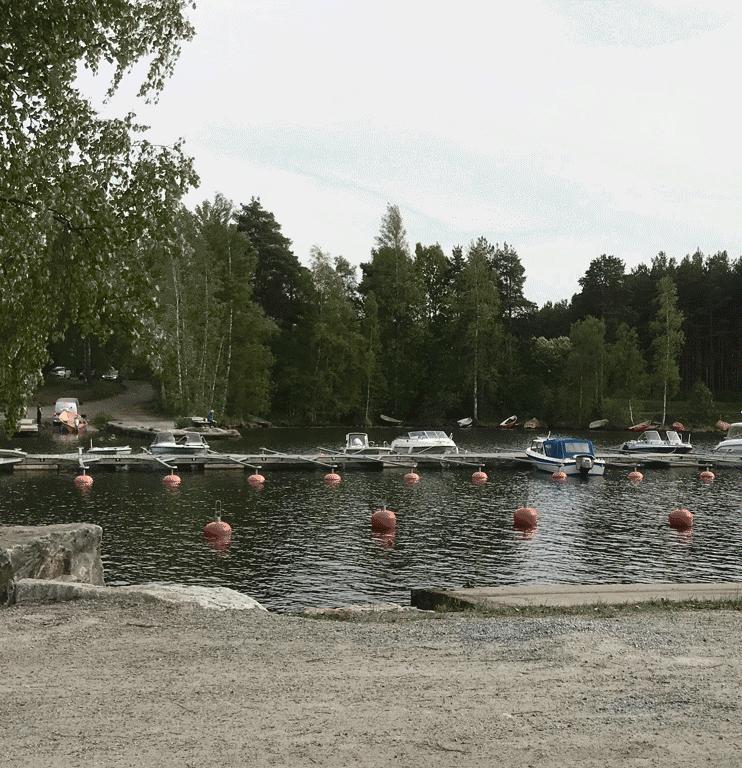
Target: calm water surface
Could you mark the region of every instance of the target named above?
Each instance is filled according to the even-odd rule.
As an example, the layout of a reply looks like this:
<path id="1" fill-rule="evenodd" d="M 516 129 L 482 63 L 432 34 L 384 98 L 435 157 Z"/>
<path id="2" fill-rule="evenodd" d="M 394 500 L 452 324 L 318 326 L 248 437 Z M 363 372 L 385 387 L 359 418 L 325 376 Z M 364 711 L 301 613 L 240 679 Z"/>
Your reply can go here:
<path id="1" fill-rule="evenodd" d="M 411 587 L 578 582 L 622 582 L 742 580 L 742 471 L 722 470 L 713 484 L 703 485 L 693 470 L 646 470 L 644 482 L 635 487 L 626 480 L 626 470 L 608 470 L 605 477 L 554 484 L 546 473 L 524 470 L 489 468 L 490 482 L 482 488 L 470 484 L 471 468 L 423 471 L 420 485 L 406 488 L 402 479 L 405 470 L 344 473 L 342 486 L 331 489 L 322 484 L 322 472 L 268 472 L 264 491 L 251 490 L 242 471 L 182 472 L 183 484 L 173 492 L 163 487 L 160 472 L 94 472 L 95 485 L 85 494 L 72 486 L 73 472 L 33 472 L 0 475 L 0 523 L 33 525 L 77 521 L 95 522 L 104 528 L 103 556 L 107 583 L 119 584 L 161 580 L 231 587 L 250 594 L 271 609 L 284 611 L 309 606 L 339 605 L 382 600 L 407 603 Z M 310 450 L 317 446 L 339 446 L 344 440 L 345 429 L 269 430 L 250 433 L 241 441 L 215 444 L 220 451 L 251 452 L 264 445 L 275 450 Z M 454 434 L 459 446 L 468 450 L 526 447 L 530 434 L 474 430 Z M 227 549 L 215 550 L 202 538 L 202 527 L 212 517 L 217 500 L 235 532 Z M 382 501 L 398 513 L 397 534 L 386 536 L 370 532 L 370 511 Z M 539 508 L 539 528 L 530 536 L 512 529 L 512 510 L 525 503 Z M 696 515 L 693 533 L 679 533 L 666 526 L 667 512 L 678 506 L 686 506 Z M 48 438 L 12 442 L 29 451 L 69 451 L 78 445 Z M 617 446 L 626 434 L 591 434 L 599 446 Z M 398 431 L 372 430 L 371 439 L 391 440 Z M 715 442 L 714 436 L 692 440 L 700 447 Z"/>

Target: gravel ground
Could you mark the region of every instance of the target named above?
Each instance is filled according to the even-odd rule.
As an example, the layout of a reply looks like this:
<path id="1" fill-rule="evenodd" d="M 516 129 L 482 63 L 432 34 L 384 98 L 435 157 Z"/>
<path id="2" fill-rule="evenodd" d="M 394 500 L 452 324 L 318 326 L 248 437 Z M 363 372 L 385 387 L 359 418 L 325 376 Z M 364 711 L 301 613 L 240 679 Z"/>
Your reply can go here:
<path id="1" fill-rule="evenodd" d="M 731 611 L 673 611 L 626 615 L 616 619 L 560 617 L 530 618 L 487 618 L 455 614 L 421 617 L 406 613 L 333 621 L 249 612 L 219 612 L 155 605 L 110 606 L 81 602 L 2 609 L 0 613 L 0 762 L 4 768 L 20 766 L 179 766 L 516 766 L 741 766 L 740 706 L 742 613 Z"/>

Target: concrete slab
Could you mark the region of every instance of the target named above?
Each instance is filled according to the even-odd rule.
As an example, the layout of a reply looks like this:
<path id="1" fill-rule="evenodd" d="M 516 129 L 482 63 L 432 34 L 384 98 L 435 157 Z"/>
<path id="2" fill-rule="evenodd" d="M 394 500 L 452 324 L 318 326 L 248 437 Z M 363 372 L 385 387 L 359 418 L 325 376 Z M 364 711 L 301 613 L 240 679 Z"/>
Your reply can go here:
<path id="1" fill-rule="evenodd" d="M 551 607 L 568 607 L 599 604 L 613 605 L 659 601 L 663 600 L 677 602 L 690 601 L 742 600 L 742 582 L 712 582 L 706 583 L 601 584 L 597 585 L 576 585 L 570 584 L 464 588 L 456 590 L 416 589 L 411 590 L 411 605 L 426 610 L 440 609 L 461 610 L 474 607 L 491 608 L 532 606 Z"/>

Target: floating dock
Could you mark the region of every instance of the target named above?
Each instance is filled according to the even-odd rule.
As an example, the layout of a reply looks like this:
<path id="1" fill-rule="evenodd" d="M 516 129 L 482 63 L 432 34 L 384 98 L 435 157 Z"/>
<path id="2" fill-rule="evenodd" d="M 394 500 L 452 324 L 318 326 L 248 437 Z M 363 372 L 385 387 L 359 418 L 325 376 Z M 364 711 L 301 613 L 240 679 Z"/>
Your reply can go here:
<path id="1" fill-rule="evenodd" d="M 249 454 L 223 453 L 213 451 L 200 455 L 155 455 L 145 450 L 136 453 L 109 455 L 82 452 L 62 454 L 30 454 L 6 451 L 0 458 L 0 466 L 13 471 L 100 469 L 105 470 L 159 470 L 163 469 L 222 470 L 320 470 L 329 471 L 334 468 L 342 470 L 379 471 L 385 469 L 411 469 L 415 467 L 429 469 L 523 468 L 529 466 L 530 462 L 522 451 L 464 452 L 457 454 L 393 454 L 376 457 L 323 452 L 299 453 L 287 453 L 261 449 L 260 453 Z M 649 454 L 642 456 L 618 453 L 599 453 L 598 457 L 605 460 L 607 468 L 619 469 L 644 468 L 686 468 L 698 470 L 708 467 L 742 469 L 742 456 L 707 452 L 681 455 L 667 454 Z"/>

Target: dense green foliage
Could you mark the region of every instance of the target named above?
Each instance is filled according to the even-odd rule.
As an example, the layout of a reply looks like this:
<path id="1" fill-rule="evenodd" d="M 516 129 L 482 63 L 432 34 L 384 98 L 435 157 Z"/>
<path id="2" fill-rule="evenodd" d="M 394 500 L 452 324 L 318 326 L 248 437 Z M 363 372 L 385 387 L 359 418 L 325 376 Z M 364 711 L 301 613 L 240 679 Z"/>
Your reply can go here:
<path id="1" fill-rule="evenodd" d="M 136 135 L 141 132 L 132 113 L 117 119 L 102 119 L 74 86 L 80 64 L 96 72 L 102 63 L 112 65 L 112 93 L 127 70 L 142 58 L 149 60 L 149 71 L 140 89 L 143 96 L 155 97 L 173 67 L 181 42 L 193 36 L 183 0 L 113 0 L 101 4 L 82 0 L 37 0 L 30 2 L 3 1 L 0 8 L 0 306 L 0 407 L 11 427 L 39 382 L 50 344 L 74 325 L 83 336 L 105 337 L 126 328 L 134 344 L 148 341 L 147 319 L 153 306 L 148 280 L 151 254 L 173 248 L 175 215 L 184 191 L 196 180 L 190 162 L 179 145 L 159 148 Z"/>

